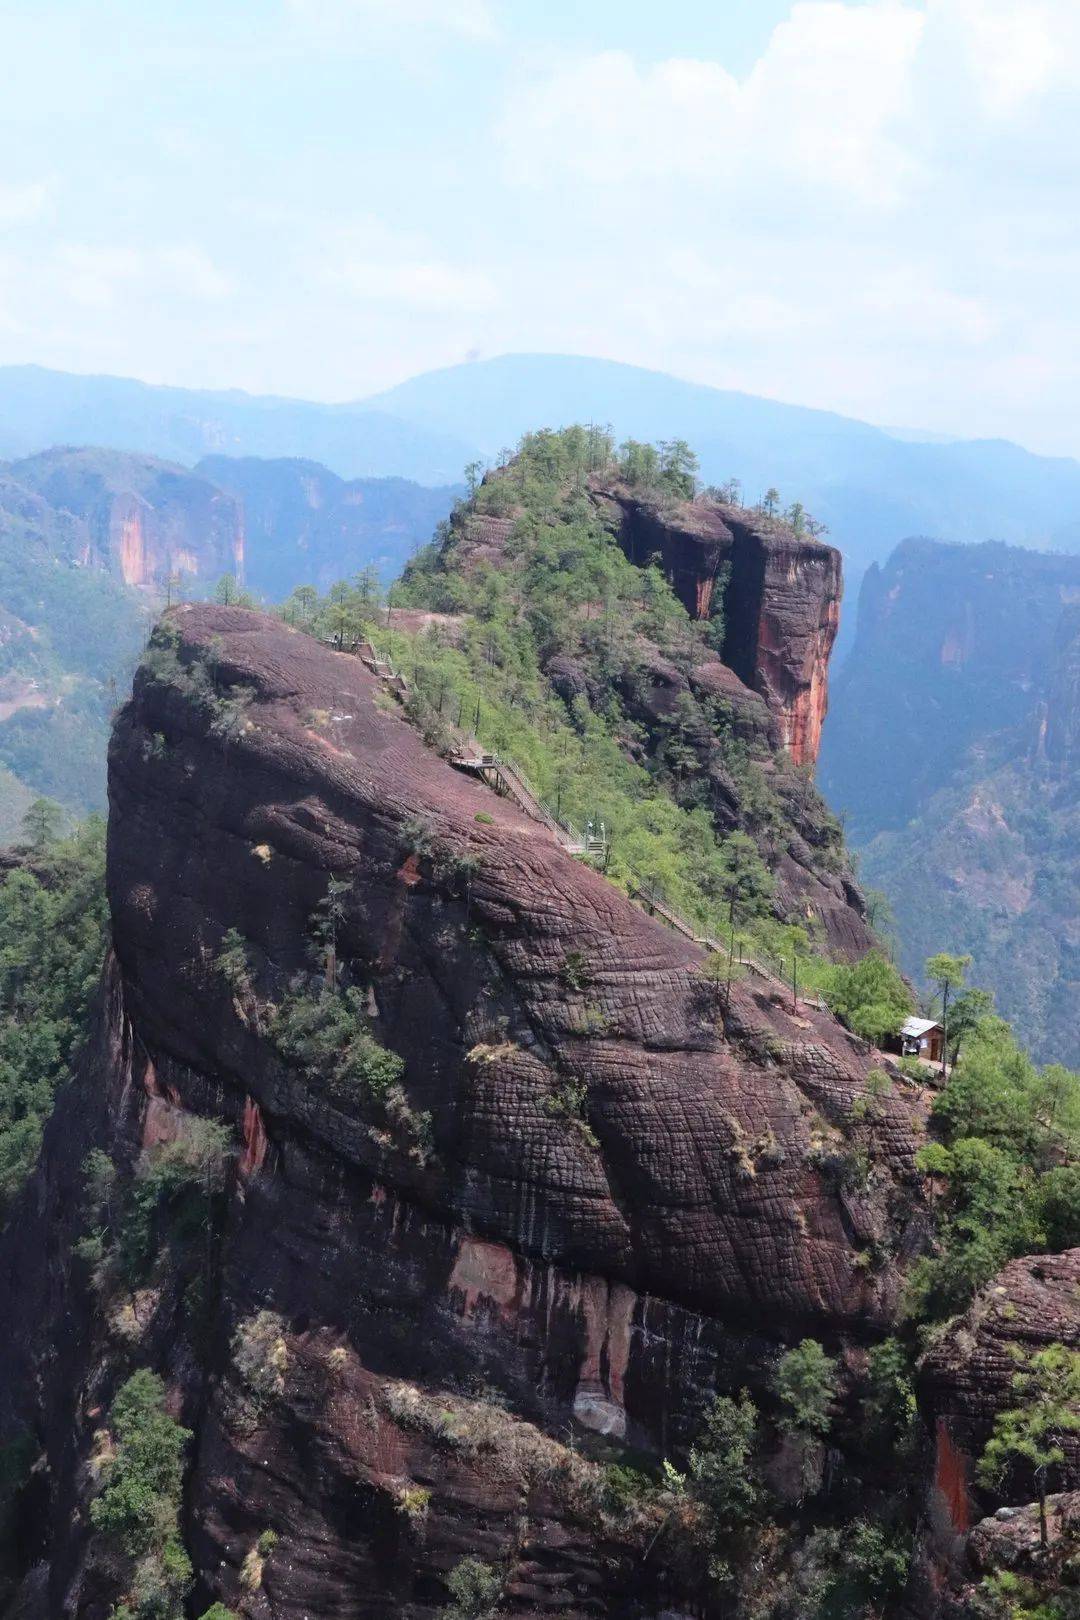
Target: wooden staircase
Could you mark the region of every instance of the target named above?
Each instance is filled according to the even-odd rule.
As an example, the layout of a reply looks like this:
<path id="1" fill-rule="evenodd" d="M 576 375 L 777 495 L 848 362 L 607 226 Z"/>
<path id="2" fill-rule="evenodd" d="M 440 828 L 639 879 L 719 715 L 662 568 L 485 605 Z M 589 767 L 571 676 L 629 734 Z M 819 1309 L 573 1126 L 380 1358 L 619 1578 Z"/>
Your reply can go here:
<path id="1" fill-rule="evenodd" d="M 515 763 L 504 756 L 483 749 L 475 738 L 468 738 L 449 756 L 450 764 L 479 778 L 501 796 L 513 800 L 526 815 L 546 827 L 566 853 L 606 864 L 610 845 L 603 821 L 588 821 L 583 831 L 555 813 L 542 799 Z M 698 946 L 713 954 L 727 954 L 730 945 L 709 935 L 700 933 L 654 892 L 633 880 L 627 885 L 629 896 L 646 912 Z M 350 651 L 402 699 L 410 692 L 408 682 L 367 640 L 345 649 L 331 641 L 327 645 Z M 759 978 L 775 983 L 779 974 L 740 949 L 739 963 Z M 801 997 L 804 1004 L 824 1009 L 824 1003 L 813 997 Z"/>
<path id="2" fill-rule="evenodd" d="M 569 854 L 603 860 L 607 854 L 608 844 L 604 823 L 590 821 L 583 832 L 549 808 L 514 763 L 503 756 L 480 749 L 479 745 L 467 745 L 450 756 L 450 762 L 458 768 L 476 775 L 501 796 L 510 798 L 532 819 L 547 827 L 561 847 Z"/>

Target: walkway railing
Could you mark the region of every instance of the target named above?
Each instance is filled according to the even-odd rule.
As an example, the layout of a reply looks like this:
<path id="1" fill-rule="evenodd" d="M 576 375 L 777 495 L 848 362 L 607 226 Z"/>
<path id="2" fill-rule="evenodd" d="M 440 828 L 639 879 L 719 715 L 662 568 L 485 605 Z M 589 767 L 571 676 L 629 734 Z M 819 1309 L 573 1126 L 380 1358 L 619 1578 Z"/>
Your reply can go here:
<path id="1" fill-rule="evenodd" d="M 700 934 L 691 923 L 677 913 L 655 892 L 636 882 L 632 882 L 627 886 L 632 899 L 638 900 L 649 913 L 658 917 L 674 930 L 701 947 L 714 954 L 728 954 L 731 946 L 707 934 Z M 737 960 L 760 977 L 772 980 L 778 976 L 737 945 L 738 953 Z"/>
<path id="2" fill-rule="evenodd" d="M 582 832 L 546 804 L 516 763 L 506 757 L 483 749 L 475 738 L 468 738 L 450 757 L 450 763 L 485 780 L 499 795 L 513 799 L 528 816 L 547 827 L 561 847 L 571 855 L 607 860 L 608 841 L 605 823 L 589 821 Z M 675 931 L 712 954 L 729 954 L 730 944 L 698 931 L 689 921 L 674 911 L 662 897 L 634 879 L 627 884 L 629 896 Z M 327 644 L 354 654 L 403 698 L 410 690 L 408 683 L 368 640 L 358 642 L 345 649 L 331 639 Z M 783 979 L 783 973 L 769 968 L 739 946 L 738 962 L 759 977 L 774 982 Z M 804 996 L 799 999 L 812 1006 L 824 1006 L 817 998 Z"/>
<path id="3" fill-rule="evenodd" d="M 588 822 L 583 832 L 548 806 L 515 763 L 505 757 L 482 749 L 477 744 L 472 747 L 467 745 L 450 756 L 451 763 L 478 776 L 502 796 L 512 798 L 525 813 L 545 826 L 568 853 L 603 858 L 607 852 L 606 830 L 603 823 Z"/>

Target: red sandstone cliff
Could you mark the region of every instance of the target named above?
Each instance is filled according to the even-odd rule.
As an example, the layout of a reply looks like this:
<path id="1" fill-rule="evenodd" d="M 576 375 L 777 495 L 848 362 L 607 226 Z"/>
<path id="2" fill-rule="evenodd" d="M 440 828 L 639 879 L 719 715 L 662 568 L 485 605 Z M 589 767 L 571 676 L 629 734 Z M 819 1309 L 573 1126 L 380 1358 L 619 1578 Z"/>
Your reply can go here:
<path id="1" fill-rule="evenodd" d="M 79 561 L 105 569 L 130 586 L 162 589 L 172 574 L 212 582 L 227 572 L 242 578 L 244 563 L 243 509 L 239 500 L 195 473 L 149 457 L 102 450 L 54 449 L 12 465 L 11 478 L 43 498 L 57 511 L 68 514 L 80 527 Z"/>
<path id="2" fill-rule="evenodd" d="M 507 1568 L 505 1615 L 648 1616 L 701 1601 L 695 1572 L 642 1560 L 654 1524 L 637 1543 L 595 1514 L 574 1435 L 622 1437 L 656 1456 L 682 1453 L 712 1392 L 766 1387 L 777 1349 L 811 1331 L 840 1352 L 889 1329 L 903 1254 L 918 1248 L 925 1210 L 912 1156 L 922 1134 L 919 1111 L 899 1092 L 856 1117 L 868 1060 L 829 1015 L 791 1007 L 783 987 L 757 978 L 735 985 L 725 1018 L 698 974 L 698 951 L 639 912 L 596 873 L 568 858 L 540 828 L 432 755 L 400 717 L 376 703 L 376 684 L 357 661 L 242 609 L 181 609 L 178 672 L 142 670 L 111 749 L 109 883 L 116 952 L 97 1048 L 51 1130 L 44 1166 L 1 1262 L 0 1304 L 10 1325 L 4 1399 L 39 1388 L 49 1460 L 41 1488 L 55 1530 L 47 1611 L 98 1620 L 116 1595 L 86 1533 L 84 1484 L 103 1402 L 130 1360 L 160 1366 L 195 1434 L 185 1522 L 204 1597 L 247 1606 L 239 1570 L 265 1528 L 281 1537 L 252 1615 L 431 1616 L 444 1602 L 443 1576 L 467 1552 Z M 162 1283 L 119 1338 L 65 1273 L 65 1243 L 79 1229 L 80 1163 L 93 1140 L 130 1165 L 146 1145 L 185 1138 L 204 1115 L 234 1130 L 239 1159 L 214 1269 L 219 1281 L 203 1348 L 190 1341 L 179 1284 Z M 364 995 L 378 1040 L 405 1060 L 402 1110 L 382 1118 L 289 1066 L 267 1036 L 264 1011 L 297 974 L 311 975 L 309 921 L 332 876 L 348 884 L 335 944 L 341 973 Z M 243 1393 L 229 1344 L 260 1311 L 271 1311 L 283 1344 L 281 1390 L 253 1428 L 235 1422 Z M 214 967 L 228 929 L 245 940 L 253 983 L 238 995 Z M 214 701 L 186 689 L 182 670 L 196 660 L 211 668 Z M 859 1147 L 871 1168 L 862 1186 L 843 1176 L 844 1155 Z M 581 1121 L 552 1105 L 570 1089 L 585 1099 Z M 250 693 L 228 726 L 213 705 Z M 400 1503 L 424 1500 L 422 1536 Z M 430 1113 L 426 1147 L 407 1125 Z"/>
<path id="3" fill-rule="evenodd" d="M 614 515 L 619 540 L 630 559 L 641 566 L 655 554 L 688 612 L 696 619 L 707 619 L 717 606 L 722 606 L 726 630 L 722 658 L 747 687 L 763 696 L 779 725 L 780 739 L 797 765 L 815 764 L 828 702 L 828 665 L 839 624 L 842 583 L 841 556 L 834 548 L 800 535 L 778 521 L 755 512 L 706 499 L 657 507 L 617 486 L 595 492 Z"/>

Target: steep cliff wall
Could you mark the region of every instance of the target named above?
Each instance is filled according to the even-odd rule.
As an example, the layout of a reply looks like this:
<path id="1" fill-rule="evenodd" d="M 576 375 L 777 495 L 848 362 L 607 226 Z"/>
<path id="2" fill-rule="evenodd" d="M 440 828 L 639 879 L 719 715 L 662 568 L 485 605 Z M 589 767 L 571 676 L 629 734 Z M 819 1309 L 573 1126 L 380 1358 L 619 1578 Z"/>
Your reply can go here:
<path id="1" fill-rule="evenodd" d="M 598 498 L 617 514 L 617 532 L 626 554 L 640 567 L 656 557 L 691 617 L 700 621 L 722 612 L 726 631 L 721 656 L 745 685 L 763 697 L 778 722 L 781 740 L 798 766 L 815 764 L 828 702 L 828 664 L 839 625 L 843 570 L 839 552 L 760 514 L 712 500 L 689 501 L 659 508 L 616 487 L 597 491 Z"/>
<path id="2" fill-rule="evenodd" d="M 965 749 L 995 732 L 1030 719 L 1044 695 L 1062 613 L 1080 599 L 1080 558 L 1064 554 L 1046 555 L 994 543 L 969 547 L 920 539 L 903 542 L 886 564 L 870 568 L 860 594 L 855 644 L 836 684 L 820 778 L 831 801 L 848 811 L 850 830 L 860 843 L 917 815 Z"/>
<path id="3" fill-rule="evenodd" d="M 182 468 L 148 458 L 101 450 L 57 449 L 12 465 L 11 478 L 43 497 L 55 510 L 71 515 L 84 526 L 83 564 L 103 568 L 129 586 L 162 590 L 171 574 L 213 581 L 226 572 L 242 577 L 244 564 L 244 528 L 241 502 L 214 484 Z"/>
<path id="4" fill-rule="evenodd" d="M 21 1402 L 48 1443 L 41 1488 L 53 1534 L 48 1613 L 103 1616 L 118 1586 L 87 1535 L 85 1506 L 102 1406 L 124 1367 L 149 1361 L 167 1374 L 178 1411 L 195 1430 L 184 1523 L 202 1594 L 262 1616 L 428 1617 L 444 1602 L 446 1571 L 476 1551 L 507 1572 L 502 1613 L 624 1617 L 699 1603 L 702 1571 L 641 1558 L 659 1524 L 630 1533 L 596 1511 L 590 1463 L 555 1437 L 578 1434 L 681 1455 L 714 1391 L 766 1387 L 778 1349 L 810 1331 L 857 1361 L 857 1344 L 889 1330 L 903 1255 L 918 1248 L 926 1217 L 912 1155 L 923 1131 L 918 1105 L 899 1092 L 865 1107 L 867 1057 L 827 1014 L 792 1006 L 781 985 L 754 977 L 733 986 L 726 1013 L 700 975 L 697 950 L 640 913 L 600 876 L 567 857 L 541 828 L 438 759 L 385 703 L 362 665 L 250 612 L 198 606 L 173 613 L 180 641 L 141 672 L 112 744 L 108 886 L 117 950 L 97 1046 L 51 1133 L 45 1164 L 0 1271 L 0 1307 L 14 1327 L 3 1355 L 8 1413 Z M 80 1163 L 95 1139 L 130 1166 L 144 1147 L 185 1139 L 201 1115 L 226 1121 L 240 1150 L 215 1253 L 210 1319 L 193 1338 L 180 1283 L 161 1284 L 120 1320 L 100 1322 L 62 1256 L 79 1218 Z M 282 1055 L 272 1007 L 319 990 L 326 966 L 313 964 L 311 920 L 335 878 L 334 971 L 364 1008 L 375 1038 L 404 1061 L 401 1095 L 382 1104 Z M 249 1424 L 235 1337 L 268 1310 L 280 1339 L 281 1386 Z M 257 1595 L 245 1598 L 239 1570 L 264 1529 L 281 1536 Z M 239 935 L 247 966 L 227 979 L 217 963 Z M 26 1268 L 39 1242 L 52 1258 L 35 1295 Z M 845 1176 L 846 1154 L 866 1154 L 866 1178 Z"/>

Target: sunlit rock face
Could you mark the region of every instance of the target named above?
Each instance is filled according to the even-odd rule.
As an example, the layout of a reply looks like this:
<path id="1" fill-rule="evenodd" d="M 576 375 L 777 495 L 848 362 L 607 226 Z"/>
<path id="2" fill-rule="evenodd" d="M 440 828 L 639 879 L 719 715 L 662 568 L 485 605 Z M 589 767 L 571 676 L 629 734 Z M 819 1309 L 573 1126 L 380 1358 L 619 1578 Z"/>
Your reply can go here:
<path id="1" fill-rule="evenodd" d="M 116 947 L 96 1046 L 51 1138 L 0 1288 L 10 1312 L 7 1400 L 38 1390 L 54 1481 L 53 1611 L 96 1617 L 85 1519 L 74 1512 L 99 1423 L 109 1351 L 59 1260 L 45 1289 L 29 1287 L 29 1256 L 77 1229 L 81 1164 L 91 1140 L 108 1140 L 121 1155 L 185 1138 L 205 1116 L 228 1124 L 235 1144 L 207 1364 L 165 1294 L 150 1306 L 141 1354 L 161 1366 L 196 1437 L 188 1485 L 188 1538 L 206 1597 L 236 1602 L 243 1560 L 264 1528 L 282 1537 L 265 1575 L 270 1615 L 434 1616 L 446 1599 L 442 1577 L 465 1552 L 514 1566 L 502 1613 L 657 1617 L 680 1595 L 616 1546 L 559 1484 L 578 1464 L 564 1442 L 573 1431 L 630 1443 L 655 1457 L 683 1454 L 716 1390 L 766 1389 L 779 1350 L 811 1332 L 842 1353 L 890 1330 L 905 1252 L 919 1246 L 926 1213 L 913 1155 L 923 1137 L 920 1111 L 899 1089 L 852 1126 L 870 1060 L 828 1014 L 800 1006 L 768 978 L 737 982 L 725 1018 L 699 972 L 701 954 L 559 848 L 544 829 L 427 750 L 358 661 L 243 609 L 190 606 L 174 611 L 180 669 L 209 662 L 218 704 L 244 693 L 241 717 L 228 725 L 172 672 L 140 671 L 111 749 L 108 886 Z M 347 885 L 336 940 L 337 973 L 363 996 L 377 1039 L 404 1061 L 402 1108 L 383 1119 L 282 1060 L 262 1011 L 300 974 L 317 984 L 310 923 L 332 877 Z M 275 1313 L 287 1368 L 280 1396 L 254 1430 L 238 1425 L 233 1335 L 262 1310 Z M 829 1165 L 855 1127 L 875 1167 L 862 1191 L 844 1184 Z M 251 985 L 239 991 L 214 966 L 230 929 L 246 941 Z M 414 1535 L 400 1494 L 411 1483 L 424 1491 L 424 1536 Z M 472 1450 L 445 1437 L 481 1424 L 505 1427 Z M 525 1442 L 546 1465 L 506 1472 Z M 406 1122 L 431 1115 L 424 1150 Z M 60 1353 L 42 1324 L 67 1322 Z M 59 1353 L 65 1377 L 43 1376 Z"/>
<path id="2" fill-rule="evenodd" d="M 839 552 L 757 512 L 710 500 L 676 503 L 661 510 L 617 487 L 596 492 L 596 498 L 616 513 L 618 538 L 631 561 L 642 566 L 657 557 L 685 608 L 698 621 L 722 610 L 726 630 L 721 657 L 748 689 L 760 694 L 777 720 L 781 742 L 798 765 L 815 764 L 828 702 L 828 667 L 839 624 L 843 566 Z"/>
<path id="3" fill-rule="evenodd" d="M 227 572 L 242 578 L 245 558 L 243 509 L 239 500 L 199 474 L 149 457 L 102 450 L 54 449 L 12 465 L 11 477 L 75 523 L 77 531 L 77 552 L 82 565 L 104 569 L 130 586 L 161 591 L 174 576 L 212 582 Z"/>

